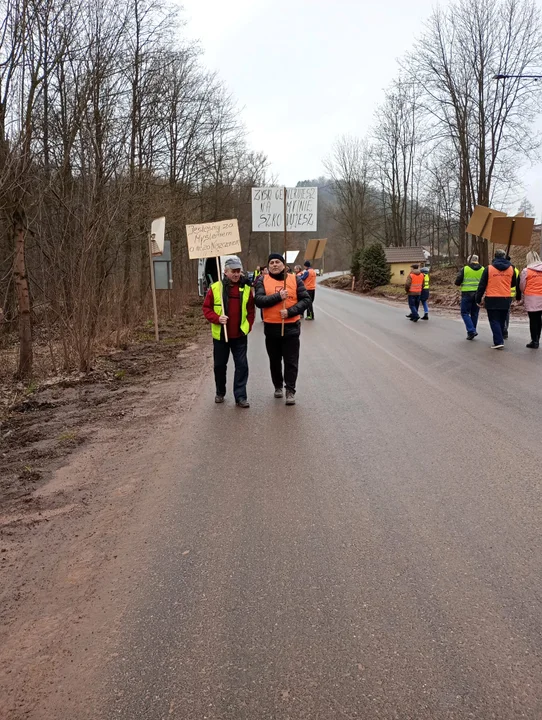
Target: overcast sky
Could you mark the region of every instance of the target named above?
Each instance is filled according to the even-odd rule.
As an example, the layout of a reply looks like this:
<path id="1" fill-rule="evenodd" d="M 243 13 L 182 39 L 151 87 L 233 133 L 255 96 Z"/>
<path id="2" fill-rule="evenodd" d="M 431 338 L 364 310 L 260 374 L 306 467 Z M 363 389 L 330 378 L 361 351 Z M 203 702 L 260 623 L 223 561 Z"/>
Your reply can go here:
<path id="1" fill-rule="evenodd" d="M 342 134 L 366 135 L 370 131 L 376 107 L 382 102 L 385 89 L 397 74 L 397 59 L 409 50 L 435 5 L 434 0 L 182 0 L 186 25 L 184 32 L 201 43 L 207 67 L 216 70 L 238 101 L 253 149 L 265 152 L 272 163 L 272 170 L 281 184 L 294 185 L 297 181 L 324 175 L 322 159 L 328 154 L 335 139 Z M 525 167 L 522 171 L 526 194 L 536 207 L 538 217 L 542 211 L 542 169 L 540 165 L 531 169 Z M 448 0 L 441 0 L 440 5 L 445 6 Z"/>

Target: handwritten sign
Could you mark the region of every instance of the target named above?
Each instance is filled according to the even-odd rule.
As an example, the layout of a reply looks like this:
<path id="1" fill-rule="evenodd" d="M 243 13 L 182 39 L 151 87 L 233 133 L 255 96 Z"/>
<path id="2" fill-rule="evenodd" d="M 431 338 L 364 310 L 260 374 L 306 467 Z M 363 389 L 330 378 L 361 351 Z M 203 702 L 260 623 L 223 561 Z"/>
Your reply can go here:
<path id="1" fill-rule="evenodd" d="M 212 223 L 186 225 L 189 257 L 191 259 L 223 256 L 237 253 L 241 251 L 241 244 L 237 220 L 233 219 Z"/>
<path id="2" fill-rule="evenodd" d="M 284 187 L 252 188 L 252 231 L 264 231 L 269 232 L 284 231 Z M 317 211 L 318 187 L 298 187 L 296 188 L 286 188 L 287 220 L 287 231 L 292 232 L 306 231 L 314 233 L 317 229 Z"/>

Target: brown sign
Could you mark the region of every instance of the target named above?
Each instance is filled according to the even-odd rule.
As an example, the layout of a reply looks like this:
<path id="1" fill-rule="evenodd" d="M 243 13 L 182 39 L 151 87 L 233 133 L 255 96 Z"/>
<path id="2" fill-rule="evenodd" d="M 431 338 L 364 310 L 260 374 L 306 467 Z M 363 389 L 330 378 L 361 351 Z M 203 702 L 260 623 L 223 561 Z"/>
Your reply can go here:
<path id="1" fill-rule="evenodd" d="M 498 217 L 493 220 L 492 227 L 491 242 L 502 245 L 514 245 L 529 246 L 531 242 L 534 225 L 534 218 L 516 217 Z"/>
<path id="2" fill-rule="evenodd" d="M 467 227 L 467 232 L 478 237 L 482 237 L 487 240 L 492 240 L 491 236 L 492 232 L 493 220 L 500 217 L 506 217 L 506 213 L 494 210 L 485 206 L 477 205 L 474 210 Z"/>
<path id="3" fill-rule="evenodd" d="M 309 261 L 318 260 L 322 258 L 324 253 L 327 242 L 327 238 L 325 239 L 313 239 L 308 242 L 304 258 Z"/>

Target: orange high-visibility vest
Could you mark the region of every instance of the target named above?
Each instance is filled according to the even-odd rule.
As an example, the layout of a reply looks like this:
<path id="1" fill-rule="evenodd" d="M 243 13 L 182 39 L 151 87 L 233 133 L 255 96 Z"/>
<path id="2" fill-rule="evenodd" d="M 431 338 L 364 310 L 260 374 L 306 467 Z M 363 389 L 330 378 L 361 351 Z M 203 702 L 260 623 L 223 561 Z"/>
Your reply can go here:
<path id="1" fill-rule="evenodd" d="M 424 281 L 424 277 L 423 273 L 415 274 L 410 272 L 411 284 L 409 289 L 409 293 L 418 295 L 422 292 Z"/>
<path id="2" fill-rule="evenodd" d="M 286 289 L 288 292 L 288 297 L 285 302 L 282 301 L 271 307 L 267 308 L 263 308 L 263 317 L 264 323 L 275 323 L 279 324 L 283 322 L 280 312 L 283 307 L 290 308 L 297 304 L 297 279 L 295 275 L 286 274 Z M 271 275 L 265 275 L 263 281 L 266 295 L 272 295 L 277 293 L 284 288 L 284 281 L 274 279 Z M 295 316 L 284 319 L 284 323 L 296 323 L 300 318 L 299 314 Z"/>
<path id="3" fill-rule="evenodd" d="M 312 268 L 308 268 L 308 276 L 304 282 L 306 289 L 311 291 L 316 289 L 316 276 L 317 278 L 316 271 Z"/>
<path id="4" fill-rule="evenodd" d="M 511 281 L 514 271 L 512 266 L 503 271 L 499 270 L 492 265 L 490 265 L 488 269 L 488 281 L 485 295 L 488 297 L 510 297 L 511 285 Z"/>
<path id="5" fill-rule="evenodd" d="M 542 296 L 542 273 L 534 270 L 528 267 L 526 275 L 526 280 L 524 294 L 532 296 Z"/>

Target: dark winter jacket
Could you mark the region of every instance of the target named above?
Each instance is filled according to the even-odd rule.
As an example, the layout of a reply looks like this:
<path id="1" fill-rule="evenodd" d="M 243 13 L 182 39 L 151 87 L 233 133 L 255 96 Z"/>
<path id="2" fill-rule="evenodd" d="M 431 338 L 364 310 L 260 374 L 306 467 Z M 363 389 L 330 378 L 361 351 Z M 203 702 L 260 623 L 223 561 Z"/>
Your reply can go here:
<path id="1" fill-rule="evenodd" d="M 485 307 L 489 310 L 498 310 L 509 309 L 511 302 L 510 292 L 507 297 L 485 297 Z M 504 271 L 510 267 L 514 270 L 511 279 L 510 291 L 518 285 L 514 267 L 509 260 L 502 258 L 495 258 L 492 263 L 493 267 L 500 271 Z M 482 275 L 476 296 L 476 303 L 480 304 L 487 288 L 490 268 L 486 267 Z"/>
<path id="2" fill-rule="evenodd" d="M 267 296 L 264 285 L 264 276 L 258 278 L 255 288 L 255 305 L 260 308 L 268 308 L 283 302 L 278 292 Z M 297 279 L 297 303 L 288 309 L 288 317 L 293 317 L 297 315 L 302 315 L 311 306 L 311 299 L 309 294 L 299 276 Z M 264 323 L 264 332 L 266 336 L 275 335 L 280 335 L 282 331 L 282 323 Z M 300 321 L 293 323 L 285 323 L 284 328 L 285 334 L 300 334 Z M 284 272 L 277 275 L 270 274 L 271 277 L 278 282 L 284 282 Z"/>

